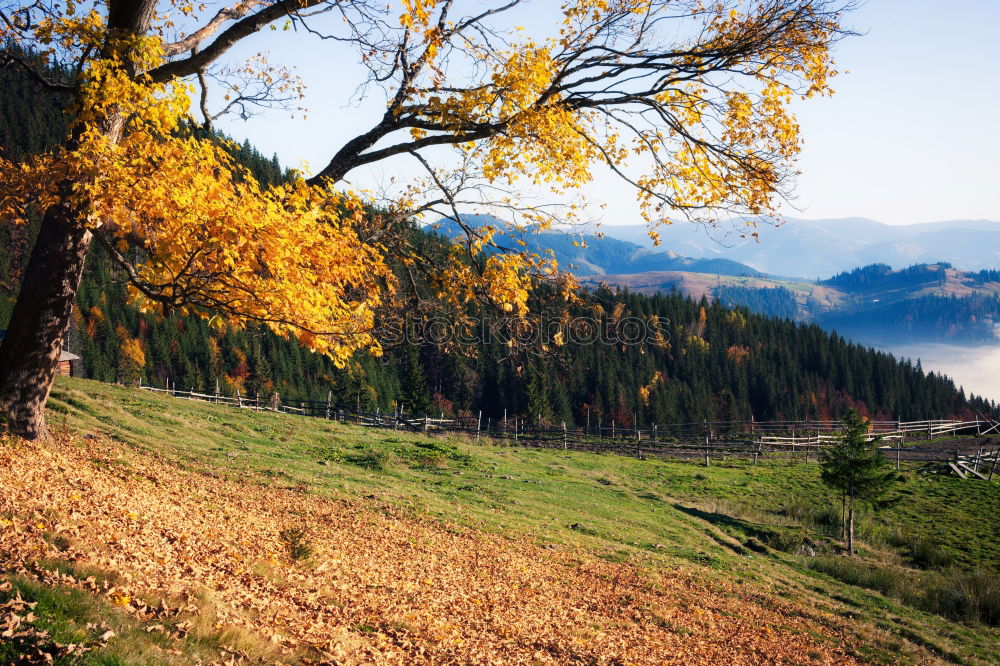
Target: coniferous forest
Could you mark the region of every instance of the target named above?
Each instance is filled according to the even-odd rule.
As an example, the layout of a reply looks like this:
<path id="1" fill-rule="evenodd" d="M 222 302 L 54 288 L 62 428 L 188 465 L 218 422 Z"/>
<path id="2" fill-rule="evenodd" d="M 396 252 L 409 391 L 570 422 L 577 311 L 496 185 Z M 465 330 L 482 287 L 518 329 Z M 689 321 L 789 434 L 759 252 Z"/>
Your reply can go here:
<path id="1" fill-rule="evenodd" d="M 834 287 L 844 292 L 844 301 L 834 308 L 811 297 L 801 303 L 789 288 L 722 285 L 713 288 L 713 297 L 732 307 L 741 306 L 755 312 L 771 316 L 815 322 L 826 330 L 835 330 L 853 339 L 869 341 L 918 342 L 933 340 L 959 344 L 988 344 L 996 341 L 996 322 L 1000 321 L 1000 299 L 995 290 L 1000 274 L 995 270 L 961 273 L 961 290 L 941 293 L 921 293 L 924 289 L 946 286 L 952 266 L 944 261 L 933 264 L 919 264 L 896 270 L 885 264 L 873 264 L 840 273 L 816 284 Z"/>
<path id="2" fill-rule="evenodd" d="M 877 351 L 852 344 L 817 327 L 759 315 L 673 294 L 649 296 L 603 289 L 585 294 L 569 314 L 617 323 L 625 320 L 658 321 L 660 334 L 642 344 L 607 342 L 553 346 L 535 352 L 512 354 L 500 341 L 481 342 L 458 354 L 431 343 L 388 345 L 383 356 L 358 355 L 346 368 L 336 368 L 331 362 L 263 329 L 229 330 L 212 327 L 207 318 L 145 314 L 126 304 L 124 281 L 100 248 L 94 246 L 79 293 L 66 348 L 82 357 L 82 374 L 92 379 L 163 386 L 168 381 L 183 389 L 266 395 L 278 392 L 282 399 L 325 399 L 330 391 L 338 402 L 363 408 L 391 410 L 402 404 L 409 413 L 483 413 L 484 417 L 519 415 L 532 421 L 581 423 L 588 419 L 614 419 L 618 424 L 687 422 L 704 420 L 837 418 L 852 407 L 878 418 L 917 419 L 999 412 L 994 404 L 961 394 L 950 380 Z M 64 131 L 59 99 L 44 94 L 9 70 L 0 78 L 0 148 L 10 160 L 55 144 Z M 33 236 L 33 228 L 0 223 L 0 328 L 4 328 Z M 266 158 L 246 142 L 233 148 L 236 157 L 264 184 L 287 177 L 276 157 Z M 423 242 L 436 243 L 436 236 L 427 235 Z M 735 301 L 744 294 L 726 294 Z"/>

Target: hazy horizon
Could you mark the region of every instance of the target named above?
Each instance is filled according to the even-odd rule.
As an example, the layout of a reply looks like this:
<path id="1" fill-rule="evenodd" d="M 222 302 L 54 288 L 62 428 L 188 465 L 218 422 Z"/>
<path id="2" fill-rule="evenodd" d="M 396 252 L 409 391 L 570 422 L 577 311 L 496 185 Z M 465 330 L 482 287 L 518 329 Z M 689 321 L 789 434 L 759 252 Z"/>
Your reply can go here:
<path id="1" fill-rule="evenodd" d="M 1000 342 L 977 346 L 970 346 L 928 342 L 896 345 L 889 344 L 871 345 L 890 353 L 900 359 L 909 357 L 914 364 L 919 358 L 924 372 L 943 373 L 951 378 L 957 386 L 961 386 L 967 395 L 974 394 L 996 401 L 1000 401 L 1000 374 L 996 370 L 1000 365 Z"/>

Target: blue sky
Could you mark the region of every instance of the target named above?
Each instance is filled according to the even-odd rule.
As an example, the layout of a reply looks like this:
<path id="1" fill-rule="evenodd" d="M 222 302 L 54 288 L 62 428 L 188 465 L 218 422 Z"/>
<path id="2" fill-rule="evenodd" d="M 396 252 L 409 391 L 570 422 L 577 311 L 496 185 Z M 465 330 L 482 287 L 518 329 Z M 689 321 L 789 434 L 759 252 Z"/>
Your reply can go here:
<path id="1" fill-rule="evenodd" d="M 1000 218 L 1000 0 L 969 0 L 944 3 L 921 0 L 870 0 L 848 16 L 846 23 L 864 35 L 843 40 L 835 49 L 839 70 L 848 72 L 833 80 L 837 94 L 828 99 L 813 99 L 796 106 L 805 141 L 793 208 L 786 206 L 782 213 L 793 217 L 822 218 L 865 216 L 893 225 L 947 219 Z M 248 54 L 267 45 L 275 61 L 296 63 L 307 86 L 308 117 L 291 119 L 283 112 L 272 112 L 247 122 L 229 119 L 219 125 L 236 138 L 248 138 L 266 155 L 276 151 L 284 164 L 321 168 L 341 143 L 366 128 L 380 108 L 378 97 L 360 102 L 350 100 L 360 75 L 349 54 L 295 33 L 265 33 L 265 39 L 249 44 Z M 600 177 L 589 191 L 591 199 L 607 201 L 606 224 L 640 222 L 630 191 L 610 177 Z M 351 176 L 356 185 L 372 186 L 408 169 L 404 164 L 389 164 Z"/>
<path id="2" fill-rule="evenodd" d="M 1000 0 L 961 0 L 945 3 L 922 0 L 870 0 L 847 20 L 866 35 L 841 41 L 836 50 L 839 69 L 850 71 L 833 82 L 837 94 L 826 100 L 811 100 L 796 109 L 806 142 L 801 159 L 797 204 L 809 218 L 864 216 L 893 224 L 948 219 L 1000 218 Z"/>

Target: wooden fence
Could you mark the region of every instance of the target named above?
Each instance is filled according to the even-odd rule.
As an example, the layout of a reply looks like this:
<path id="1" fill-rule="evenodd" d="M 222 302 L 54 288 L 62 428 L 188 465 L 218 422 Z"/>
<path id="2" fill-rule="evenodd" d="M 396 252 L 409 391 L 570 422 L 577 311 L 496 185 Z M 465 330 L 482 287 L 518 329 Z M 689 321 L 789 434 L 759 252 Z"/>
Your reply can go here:
<path id="1" fill-rule="evenodd" d="M 810 461 L 818 460 L 820 450 L 838 437 L 843 425 L 838 421 L 709 421 L 624 427 L 614 422 L 581 425 L 529 423 L 521 417 L 485 418 L 481 414 L 453 417 L 408 414 L 400 410 L 390 412 L 358 410 L 332 401 L 300 401 L 282 402 L 276 395 L 269 398 L 230 396 L 142 386 L 144 390 L 165 393 L 174 397 L 226 405 L 235 408 L 295 414 L 384 429 L 431 433 L 449 432 L 508 445 L 620 454 L 641 458 L 662 457 L 704 460 L 707 465 L 714 458 L 740 457 L 755 460 L 761 457 L 795 459 Z M 991 461 L 990 479 L 1000 451 L 986 451 L 972 439 L 945 448 L 925 443 L 930 440 L 968 435 L 1000 434 L 1000 423 L 981 418 L 973 420 L 874 421 L 870 423 L 869 437 L 880 437 L 887 445 L 880 448 L 898 465 L 901 460 L 937 461 L 950 464 L 968 476 L 965 466 L 972 464 L 978 477 L 987 459 Z"/>

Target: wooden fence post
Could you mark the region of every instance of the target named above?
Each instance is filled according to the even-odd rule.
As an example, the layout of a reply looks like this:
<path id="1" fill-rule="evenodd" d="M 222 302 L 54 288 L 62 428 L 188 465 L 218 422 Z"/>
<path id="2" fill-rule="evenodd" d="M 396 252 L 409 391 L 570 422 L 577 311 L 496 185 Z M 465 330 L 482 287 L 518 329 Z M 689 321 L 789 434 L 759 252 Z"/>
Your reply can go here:
<path id="1" fill-rule="evenodd" d="M 357 424 L 389 427 L 382 420 L 380 407 L 376 406 L 373 418 L 370 413 L 351 412 L 344 408 L 333 409 L 332 390 L 329 390 L 325 407 L 321 401 L 299 401 L 299 410 L 304 415 L 336 419 L 342 423 L 349 423 L 352 413 Z M 981 445 L 973 460 L 971 455 L 965 459 L 958 448 L 940 451 L 936 460 L 953 461 L 956 467 L 960 460 L 972 471 L 985 475 L 985 467 L 989 467 L 989 481 L 993 478 L 1000 463 L 1000 447 L 991 452 Z M 553 443 L 553 436 L 558 437 L 558 427 L 554 425 L 544 426 L 539 425 L 530 433 L 526 430 L 527 420 L 514 416 L 513 446 L 519 446 L 522 434 L 528 442 L 543 446 Z M 901 452 L 905 445 L 907 432 L 923 433 L 924 423 L 932 436 L 937 428 L 943 433 L 956 422 L 918 422 L 914 430 L 897 419 L 896 468 L 897 472 L 901 470 Z M 237 407 L 243 407 L 244 400 L 240 390 L 236 388 L 234 396 L 223 396 L 217 380 L 215 394 L 194 394 L 194 386 L 187 394 L 188 399 L 228 404 Z M 807 429 L 803 442 L 806 462 L 810 462 L 815 447 L 817 460 L 823 448 L 824 435 L 810 433 L 810 427 L 823 429 L 819 422 L 796 422 Z M 261 401 L 259 392 L 252 398 L 248 395 L 245 406 L 259 411 L 294 412 L 296 408 L 283 406 L 279 394 L 276 390 L 266 402 Z M 598 453 L 605 449 L 602 420 L 599 415 L 596 437 L 590 432 L 589 411 L 586 429 L 581 431 L 583 435 L 581 450 L 591 448 Z M 611 419 L 611 450 L 620 455 L 630 455 L 627 428 L 618 429 L 616 421 Z M 757 424 L 751 415 L 751 430 L 754 435 L 749 443 L 752 454 L 752 464 L 756 465 L 763 453 L 764 435 L 770 431 L 767 422 L 762 428 L 760 437 L 755 436 Z M 705 467 L 711 466 L 712 440 L 723 441 L 722 431 L 714 430 L 704 418 L 703 425 Z M 469 426 L 459 419 L 444 421 L 443 414 L 434 427 L 444 431 L 450 430 L 468 432 Z M 687 424 L 687 430 L 676 430 L 677 436 L 684 438 L 686 448 L 691 448 L 697 435 L 697 423 Z M 642 460 L 642 431 L 637 421 L 634 425 L 636 458 Z M 509 438 L 506 408 L 503 423 L 498 422 L 496 433 L 504 442 Z M 561 420 L 563 451 L 569 448 L 569 428 L 566 420 Z M 394 401 L 393 429 L 397 429 L 403 420 L 404 406 L 399 404 L 398 416 Z M 791 451 L 794 455 L 800 450 L 796 429 L 791 429 Z M 177 398 L 176 383 L 167 378 L 164 391 Z M 481 409 L 477 415 L 476 439 L 480 441 L 483 431 Z M 650 441 L 658 447 L 658 425 L 654 423 L 651 427 Z M 430 418 L 426 412 L 423 421 L 423 433 L 429 433 Z M 404 422 L 407 427 L 417 429 L 420 423 L 418 419 Z M 492 419 L 488 418 L 486 429 L 487 435 L 493 434 Z M 790 427 L 790 422 L 774 423 L 774 429 Z M 990 425 L 991 421 L 980 421 L 978 427 L 981 432 L 983 424 Z M 622 441 L 621 448 L 616 444 L 620 434 Z M 996 424 L 986 431 L 988 433 L 1000 424 Z M 725 459 L 725 447 L 720 455 Z M 971 430 L 971 420 L 967 425 Z"/>

